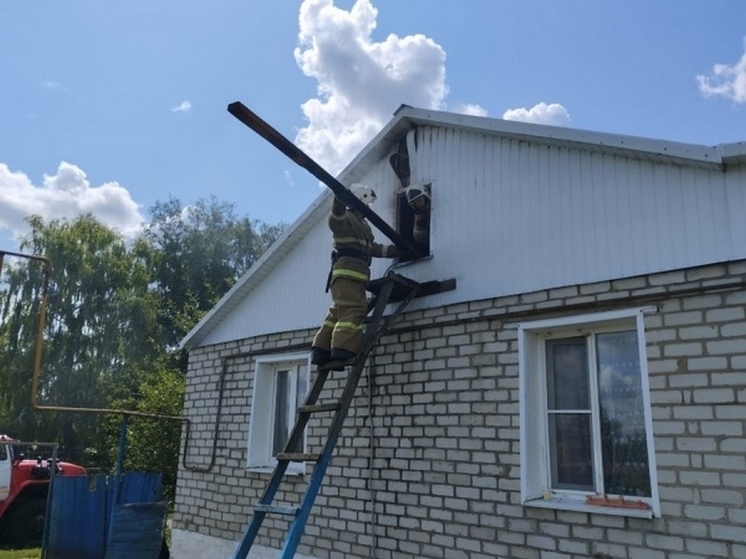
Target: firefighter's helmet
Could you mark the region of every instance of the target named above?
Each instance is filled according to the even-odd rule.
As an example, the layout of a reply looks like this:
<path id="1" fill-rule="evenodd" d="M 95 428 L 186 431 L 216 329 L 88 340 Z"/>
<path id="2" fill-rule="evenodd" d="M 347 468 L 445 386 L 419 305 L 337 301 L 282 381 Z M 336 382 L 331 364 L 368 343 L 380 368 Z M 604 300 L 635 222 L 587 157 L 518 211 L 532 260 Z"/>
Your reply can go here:
<path id="1" fill-rule="evenodd" d="M 407 201 L 413 208 L 420 209 L 424 209 L 428 207 L 430 200 L 430 184 L 413 184 L 406 188 L 406 197 Z"/>
<path id="2" fill-rule="evenodd" d="M 376 194 L 371 188 L 366 185 L 359 183 L 355 183 L 349 189 L 351 193 L 357 197 L 360 201 L 369 206 L 375 202 L 376 198 Z"/>

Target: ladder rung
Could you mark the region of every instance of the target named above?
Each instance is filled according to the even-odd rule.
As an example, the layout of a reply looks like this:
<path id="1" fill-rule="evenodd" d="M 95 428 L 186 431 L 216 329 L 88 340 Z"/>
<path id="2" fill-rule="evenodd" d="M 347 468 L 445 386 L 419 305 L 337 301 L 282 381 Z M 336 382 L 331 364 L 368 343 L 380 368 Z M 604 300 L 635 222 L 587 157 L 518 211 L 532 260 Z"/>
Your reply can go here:
<path id="1" fill-rule="evenodd" d="M 313 413 L 329 411 L 335 411 L 339 409 L 339 403 L 331 403 L 329 404 L 303 405 L 298 408 L 298 413 Z"/>
<path id="2" fill-rule="evenodd" d="M 271 513 L 275 513 L 292 516 L 296 516 L 301 508 L 297 507 L 284 506 L 268 504 L 256 504 L 254 507 L 254 511 L 259 512 Z"/>
<path id="3" fill-rule="evenodd" d="M 285 452 L 276 454 L 277 461 L 301 462 L 310 461 L 317 461 L 321 455 L 312 453 L 283 453 Z"/>

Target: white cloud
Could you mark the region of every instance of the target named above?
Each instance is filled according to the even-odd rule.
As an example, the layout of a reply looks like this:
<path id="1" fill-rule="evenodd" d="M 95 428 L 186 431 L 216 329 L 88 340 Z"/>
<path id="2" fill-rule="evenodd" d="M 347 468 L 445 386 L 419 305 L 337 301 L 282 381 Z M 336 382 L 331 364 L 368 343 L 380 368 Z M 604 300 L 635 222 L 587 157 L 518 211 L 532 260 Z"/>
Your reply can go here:
<path id="1" fill-rule="evenodd" d="M 401 37 L 390 33 L 382 42 L 373 42 L 371 34 L 376 27 L 377 11 L 369 0 L 357 0 L 349 11 L 337 8 L 332 0 L 303 0 L 299 15 L 299 45 L 295 50 L 296 62 L 305 74 L 316 79 L 318 97 L 307 100 L 301 107 L 309 125 L 298 130 L 296 141 L 299 146 L 332 174 L 339 172 L 390 119 L 401 104 L 430 109 L 443 109 L 448 90 L 445 79 L 445 51 L 431 39 L 420 34 Z"/>
<path id="2" fill-rule="evenodd" d="M 55 81 L 48 80 L 41 83 L 42 88 L 47 89 L 53 91 L 67 91 L 70 89 L 63 84 Z"/>
<path id="3" fill-rule="evenodd" d="M 469 103 L 467 104 L 460 104 L 455 106 L 452 110 L 457 113 L 469 115 L 473 116 L 484 117 L 488 116 L 488 110 L 477 104 Z"/>
<path id="4" fill-rule="evenodd" d="M 64 218 L 73 219 L 81 215 L 90 213 L 103 224 L 117 230 L 126 236 L 131 236 L 139 232 L 145 220 L 127 189 L 114 182 L 108 182 L 96 187 L 91 186 L 85 173 L 78 166 L 62 161 L 59 166 L 55 175 L 43 175 L 43 186 L 35 186 L 25 173 L 11 171 L 6 164 L 0 163 L 0 229 L 10 229 L 15 237 L 27 233 L 28 227 L 24 220 L 28 216 L 36 214 L 47 220 Z"/>
<path id="5" fill-rule="evenodd" d="M 294 186 L 295 184 L 293 176 L 289 169 L 285 169 L 283 174 L 284 174 L 285 179 L 286 183 L 290 186 Z"/>
<path id="6" fill-rule="evenodd" d="M 723 64 L 719 63 L 714 65 L 710 76 L 700 75 L 696 76 L 699 85 L 699 89 L 703 96 L 707 97 L 714 96 L 719 96 L 731 99 L 737 103 L 746 103 L 746 37 L 744 40 L 744 53 L 738 62 L 732 65 Z"/>
<path id="7" fill-rule="evenodd" d="M 559 126 L 570 126 L 570 117 L 568 112 L 562 105 L 554 103 L 548 105 L 542 102 L 529 109 L 524 108 L 510 109 L 503 114 L 502 118 L 506 120 L 528 122 L 540 124 Z"/>
<path id="8" fill-rule="evenodd" d="M 191 112 L 192 106 L 190 101 L 186 100 L 181 102 L 179 105 L 172 107 L 172 112 L 179 113 L 187 113 Z"/>
<path id="9" fill-rule="evenodd" d="M 448 90 L 445 67 L 446 53 L 434 40 L 419 33 L 402 37 L 390 33 L 383 41 L 375 42 L 371 36 L 377 25 L 378 11 L 369 0 L 356 0 L 349 11 L 336 7 L 333 0 L 302 0 L 299 16 L 299 45 L 295 50 L 295 59 L 304 74 L 317 80 L 317 96 L 300 105 L 308 123 L 297 131 L 295 143 L 332 174 L 336 174 L 380 131 L 400 105 L 405 104 L 420 108 L 444 110 Z M 529 109 L 524 108 L 507 110 L 502 118 L 568 127 L 571 118 L 565 108 L 558 104 L 540 103 Z M 479 104 L 463 103 L 450 108 L 453 112 L 484 117 L 489 112 Z"/>

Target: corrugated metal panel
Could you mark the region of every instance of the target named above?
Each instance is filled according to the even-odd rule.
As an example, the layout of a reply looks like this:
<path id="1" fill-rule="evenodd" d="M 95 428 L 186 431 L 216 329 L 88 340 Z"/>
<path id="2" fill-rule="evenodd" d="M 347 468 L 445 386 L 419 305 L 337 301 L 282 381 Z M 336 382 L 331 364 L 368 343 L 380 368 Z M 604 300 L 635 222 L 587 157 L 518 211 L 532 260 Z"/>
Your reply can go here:
<path id="1" fill-rule="evenodd" d="M 50 559 L 99 559 L 104 557 L 110 518 L 116 485 L 113 476 L 102 475 L 92 476 L 58 477 L 54 482 L 49 523 L 49 535 L 46 556 Z M 118 501 L 121 505 L 131 503 L 150 503 L 161 499 L 161 474 L 132 472 L 123 475 Z"/>
<path id="2" fill-rule="evenodd" d="M 622 277 L 745 257 L 744 245 L 734 243 L 738 232 L 731 226 L 730 207 L 744 207 L 744 189 L 726 188 L 725 173 L 558 147 L 486 136 L 436 126 L 418 129 L 419 142 L 413 170 L 413 181 L 433 180 L 433 260 L 422 265 L 416 279 L 439 279 L 451 272 L 459 281 L 457 291 L 442 296 L 440 302 L 457 302 Z"/>
<path id="3" fill-rule="evenodd" d="M 730 239 L 739 247 L 743 247 L 746 243 L 746 167 L 741 167 L 739 173 L 729 172 L 725 178 L 724 195 L 727 201 L 727 205 L 728 213 L 724 216 L 718 216 L 723 219 L 727 219 L 727 225 L 730 232 Z M 731 247 L 734 253 L 736 252 L 735 247 Z"/>
<path id="4" fill-rule="evenodd" d="M 55 480 L 51 505 L 51 515 L 48 522 L 49 537 L 46 556 L 50 559 L 97 559 L 103 557 L 105 546 L 105 532 L 108 519 L 106 512 L 106 496 L 107 492 L 106 475 L 90 476 L 61 477 Z"/>
<path id="5" fill-rule="evenodd" d="M 324 292 L 331 249 L 331 236 L 325 221 L 316 224 L 292 251 L 275 267 L 267 281 L 259 283 L 249 297 L 239 302 L 237 307 L 205 337 L 204 344 L 235 339 L 260 334 L 312 327 L 321 323 L 328 304 L 328 297 Z"/>
<path id="6" fill-rule="evenodd" d="M 158 559 L 161 554 L 168 504 L 165 500 L 160 502 L 142 502 L 118 505 L 114 508 L 111 526 L 112 533 L 103 559 Z"/>

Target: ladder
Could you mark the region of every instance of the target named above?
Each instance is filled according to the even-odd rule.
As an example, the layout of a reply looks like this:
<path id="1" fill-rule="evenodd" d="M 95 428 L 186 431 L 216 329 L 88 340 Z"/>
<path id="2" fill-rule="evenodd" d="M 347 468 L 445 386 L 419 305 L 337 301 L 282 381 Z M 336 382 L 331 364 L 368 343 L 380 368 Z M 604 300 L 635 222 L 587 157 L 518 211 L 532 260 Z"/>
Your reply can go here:
<path id="1" fill-rule="evenodd" d="M 267 514 L 278 514 L 292 517 L 285 542 L 278 559 L 293 559 L 299 544 L 312 508 L 331 460 L 334 448 L 352 402 L 369 353 L 413 298 L 420 295 L 422 285 L 390 270 L 384 278 L 371 283 L 369 289 L 375 292 L 369 303 L 368 311 L 372 314 L 367 322 L 366 333 L 359 353 L 350 361 L 345 363 L 350 369 L 344 389 L 338 402 L 317 404 L 329 372 L 342 363 L 331 363 L 318 368 L 316 378 L 309 391 L 304 404 L 298 408 L 296 422 L 290 434 L 283 452 L 276 455 L 277 465 L 261 499 L 254 507 L 254 513 L 245 533 L 234 554 L 232 559 L 246 559 Z M 315 465 L 300 506 L 284 506 L 272 504 L 290 462 L 315 461 Z M 313 413 L 335 412 L 324 447 L 320 454 L 295 452 L 302 440 L 305 427 Z M 388 303 L 397 301 L 398 305 L 389 316 L 382 316 Z"/>

